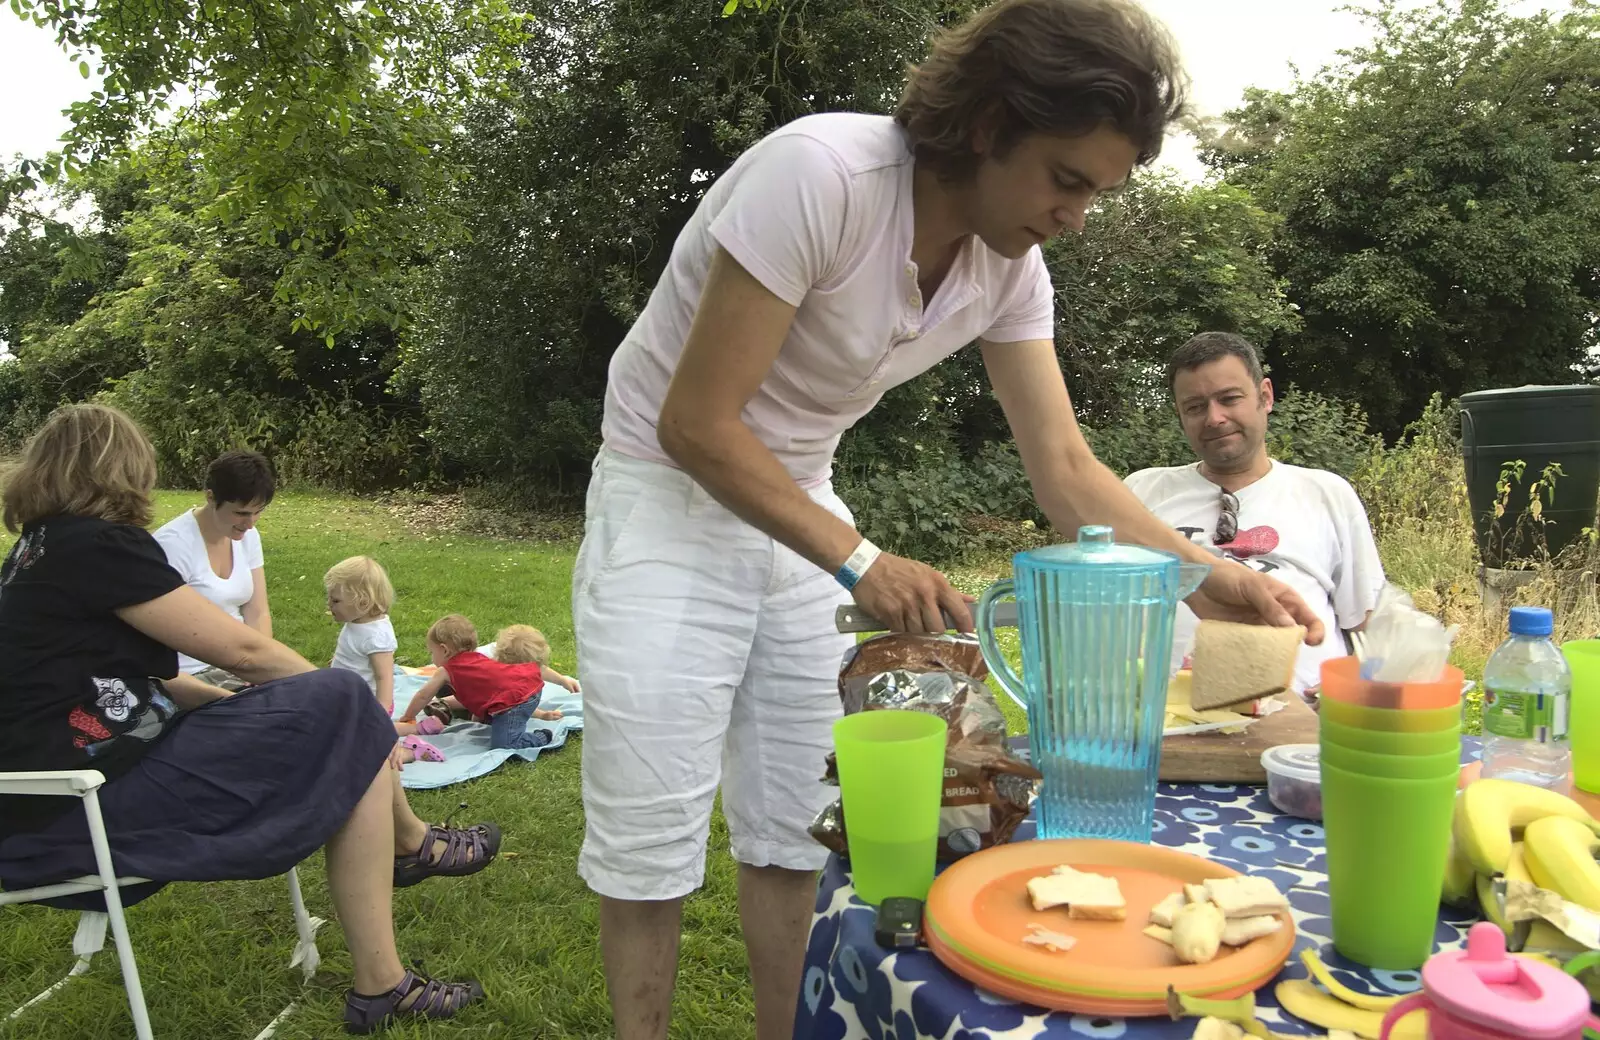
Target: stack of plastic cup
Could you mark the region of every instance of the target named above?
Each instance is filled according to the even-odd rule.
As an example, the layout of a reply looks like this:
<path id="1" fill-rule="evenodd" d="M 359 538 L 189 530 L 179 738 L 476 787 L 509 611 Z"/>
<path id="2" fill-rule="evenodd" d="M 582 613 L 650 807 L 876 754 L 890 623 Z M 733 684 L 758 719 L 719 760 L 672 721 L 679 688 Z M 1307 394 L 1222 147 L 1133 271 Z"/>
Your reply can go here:
<path id="1" fill-rule="evenodd" d="M 1391 684 L 1361 679 L 1358 659 L 1349 656 L 1323 663 L 1319 718 L 1320 773 L 1333 943 L 1342 957 L 1380 970 L 1415 970 L 1431 955 L 1450 838 L 1451 822 L 1459 774 L 1462 672 L 1450 666 L 1436 683 Z"/>

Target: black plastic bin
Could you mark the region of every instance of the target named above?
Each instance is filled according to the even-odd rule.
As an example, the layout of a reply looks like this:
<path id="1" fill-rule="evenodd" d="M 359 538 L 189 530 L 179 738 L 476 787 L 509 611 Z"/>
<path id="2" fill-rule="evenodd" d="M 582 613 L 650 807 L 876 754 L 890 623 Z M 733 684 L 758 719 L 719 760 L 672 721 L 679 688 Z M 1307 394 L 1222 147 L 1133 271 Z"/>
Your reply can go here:
<path id="1" fill-rule="evenodd" d="M 1583 384 L 1564 386 L 1529 386 L 1473 392 L 1460 398 L 1463 452 L 1467 485 L 1481 561 L 1492 569 L 1533 555 L 1539 546 L 1526 525 L 1515 535 L 1518 519 L 1528 504 L 1528 489 L 1550 463 L 1558 463 L 1564 473 L 1554 483 L 1554 499 L 1544 501 L 1542 535 L 1552 555 L 1574 542 L 1585 528 L 1596 526 L 1596 503 L 1600 490 L 1600 386 Z M 1505 465 L 1518 459 L 1526 463 L 1521 481 L 1512 488 L 1507 513 L 1495 531 L 1496 484 Z"/>

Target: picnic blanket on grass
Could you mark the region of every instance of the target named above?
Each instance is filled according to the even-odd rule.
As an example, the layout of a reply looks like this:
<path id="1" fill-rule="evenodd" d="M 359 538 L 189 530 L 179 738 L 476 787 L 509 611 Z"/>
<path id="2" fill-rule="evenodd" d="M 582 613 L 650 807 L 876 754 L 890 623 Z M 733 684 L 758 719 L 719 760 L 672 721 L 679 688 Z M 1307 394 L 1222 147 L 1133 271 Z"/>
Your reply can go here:
<path id="1" fill-rule="evenodd" d="M 402 787 L 409 789 L 433 789 L 475 778 L 493 771 L 513 757 L 532 762 L 542 753 L 564 746 L 568 734 L 583 729 L 582 698 L 552 683 L 546 682 L 539 707 L 563 711 L 563 718 L 553 721 L 530 720 L 528 730 L 543 729 L 551 732 L 551 742 L 539 748 L 490 749 L 490 728 L 487 724 L 464 720 L 453 723 L 441 733 L 423 738 L 438 748 L 447 760 L 438 763 L 418 761 L 406 764 L 402 771 Z M 396 670 L 394 699 L 396 716 L 402 713 L 412 697 L 427 680 L 426 676 Z"/>

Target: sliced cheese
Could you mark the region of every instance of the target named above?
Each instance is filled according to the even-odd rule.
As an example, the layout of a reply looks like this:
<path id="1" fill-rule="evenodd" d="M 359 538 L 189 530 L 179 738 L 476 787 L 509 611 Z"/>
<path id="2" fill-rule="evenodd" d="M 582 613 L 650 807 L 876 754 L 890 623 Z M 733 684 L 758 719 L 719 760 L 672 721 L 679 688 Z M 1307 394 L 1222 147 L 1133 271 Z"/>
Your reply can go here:
<path id="1" fill-rule="evenodd" d="M 1187 709 L 1191 707 L 1192 672 L 1188 669 L 1181 669 L 1172 676 L 1167 689 L 1166 702 L 1169 710 L 1174 709 Z"/>

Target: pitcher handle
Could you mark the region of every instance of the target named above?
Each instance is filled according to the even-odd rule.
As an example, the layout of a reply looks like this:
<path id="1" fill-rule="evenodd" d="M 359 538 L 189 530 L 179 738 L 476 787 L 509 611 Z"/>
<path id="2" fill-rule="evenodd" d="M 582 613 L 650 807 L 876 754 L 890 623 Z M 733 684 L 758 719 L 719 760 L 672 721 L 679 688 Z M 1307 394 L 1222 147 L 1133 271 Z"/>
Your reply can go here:
<path id="1" fill-rule="evenodd" d="M 1027 713 L 1026 693 L 1021 678 L 1012 667 L 998 644 L 996 623 L 994 615 L 997 602 L 1006 597 L 1014 597 L 1014 583 L 1012 579 L 1002 579 L 989 586 L 981 595 L 975 610 L 975 628 L 984 660 L 1002 690 Z"/>
<path id="2" fill-rule="evenodd" d="M 1432 1004 L 1425 993 L 1415 993 L 1404 998 L 1390 1008 L 1385 1014 L 1381 1024 L 1379 1040 L 1389 1040 L 1391 1031 L 1401 1018 L 1413 1011 L 1419 1009 L 1432 1009 Z"/>

